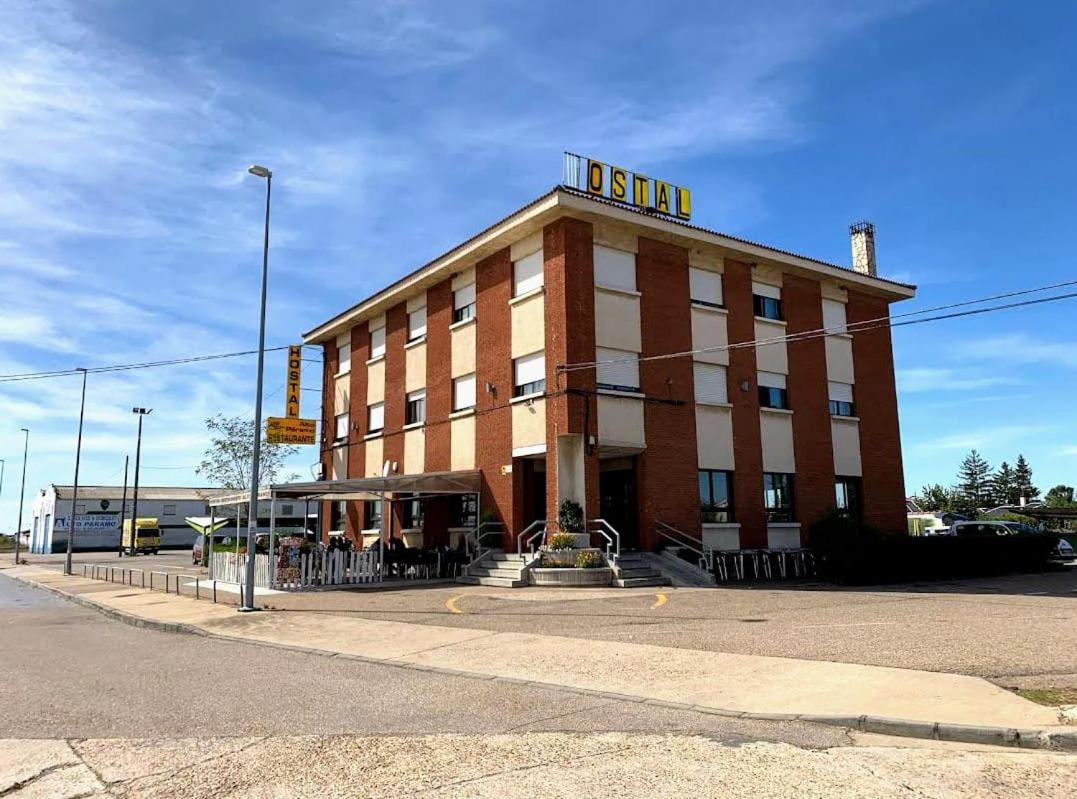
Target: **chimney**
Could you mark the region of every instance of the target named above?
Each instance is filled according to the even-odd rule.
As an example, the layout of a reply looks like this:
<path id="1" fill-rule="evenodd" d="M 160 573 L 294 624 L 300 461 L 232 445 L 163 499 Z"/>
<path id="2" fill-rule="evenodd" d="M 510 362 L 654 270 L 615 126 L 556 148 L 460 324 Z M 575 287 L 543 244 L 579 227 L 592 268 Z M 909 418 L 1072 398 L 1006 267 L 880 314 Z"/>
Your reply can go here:
<path id="1" fill-rule="evenodd" d="M 866 221 L 861 221 L 850 225 L 852 260 L 852 269 L 859 273 L 875 277 L 877 272 L 875 246 L 875 231 L 873 223 Z"/>

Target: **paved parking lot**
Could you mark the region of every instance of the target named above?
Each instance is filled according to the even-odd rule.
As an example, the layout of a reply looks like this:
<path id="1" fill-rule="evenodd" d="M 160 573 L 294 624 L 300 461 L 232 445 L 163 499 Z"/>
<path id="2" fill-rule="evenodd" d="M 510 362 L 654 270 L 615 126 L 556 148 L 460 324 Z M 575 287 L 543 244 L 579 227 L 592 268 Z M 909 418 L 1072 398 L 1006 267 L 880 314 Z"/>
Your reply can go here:
<path id="1" fill-rule="evenodd" d="M 265 602 L 276 610 L 345 614 L 418 623 L 654 644 L 684 648 L 848 662 L 971 674 L 991 678 L 1003 685 L 1025 687 L 1077 687 L 1077 568 L 1041 574 L 864 589 L 847 589 L 828 586 L 767 584 L 729 588 L 638 590 L 588 589 L 570 590 L 530 588 L 512 590 L 444 584 L 386 591 L 340 590 L 274 595 Z M 193 572 L 187 551 L 136 558 L 137 567 Z M 77 554 L 76 562 L 121 562 L 111 553 Z M 35 562 L 60 566 L 62 556 L 35 556 Z"/>

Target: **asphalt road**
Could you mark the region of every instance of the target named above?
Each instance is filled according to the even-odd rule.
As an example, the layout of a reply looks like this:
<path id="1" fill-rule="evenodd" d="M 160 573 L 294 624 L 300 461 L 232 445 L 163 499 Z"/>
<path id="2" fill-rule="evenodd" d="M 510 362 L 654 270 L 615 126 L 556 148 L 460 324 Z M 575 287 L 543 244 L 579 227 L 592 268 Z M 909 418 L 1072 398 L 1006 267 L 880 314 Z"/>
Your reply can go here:
<path id="1" fill-rule="evenodd" d="M 786 741 L 800 746 L 827 747 L 849 742 L 842 730 L 814 725 L 745 721 L 478 680 L 434 674 L 132 627 L 0 575 L 0 635 L 3 642 L 4 678 L 0 683 L 0 738 L 59 738 L 232 736 L 358 734 L 499 733 L 554 730 L 575 732 L 624 731 L 699 733 L 723 741 Z"/>

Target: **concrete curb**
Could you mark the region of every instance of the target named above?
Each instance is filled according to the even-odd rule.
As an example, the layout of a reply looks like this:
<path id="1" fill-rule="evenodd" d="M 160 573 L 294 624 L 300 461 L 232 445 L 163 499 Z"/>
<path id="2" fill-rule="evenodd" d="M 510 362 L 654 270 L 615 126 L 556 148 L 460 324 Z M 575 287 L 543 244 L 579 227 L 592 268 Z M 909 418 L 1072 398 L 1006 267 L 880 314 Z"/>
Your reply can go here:
<path id="1" fill-rule="evenodd" d="M 428 673 L 499 682 L 603 699 L 747 720 L 813 723 L 891 736 L 1052 751 L 1077 751 L 1077 730 L 1029 729 L 968 725 L 874 716 L 763 713 L 735 710 L 649 698 L 532 680 L 499 676 L 459 669 L 429 666 L 392 658 L 381 659 L 372 657 L 258 640 L 218 633 L 188 623 L 156 621 L 115 609 L 81 596 L 16 575 L 7 575 L 21 582 L 135 627 L 165 632 L 196 635 L 201 637 L 326 657 L 408 669 Z"/>

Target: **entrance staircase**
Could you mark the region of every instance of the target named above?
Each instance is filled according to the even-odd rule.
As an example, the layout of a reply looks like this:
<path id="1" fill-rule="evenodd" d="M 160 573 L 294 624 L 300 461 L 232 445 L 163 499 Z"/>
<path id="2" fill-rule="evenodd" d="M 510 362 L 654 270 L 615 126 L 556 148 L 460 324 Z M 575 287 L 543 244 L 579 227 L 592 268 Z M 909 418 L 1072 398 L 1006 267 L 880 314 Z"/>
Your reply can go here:
<path id="1" fill-rule="evenodd" d="M 518 554 L 492 550 L 483 555 L 480 559 L 466 567 L 465 573 L 457 577 L 457 582 L 466 584 L 515 588 L 528 585 L 527 569 L 535 556 L 528 554 Z"/>
<path id="2" fill-rule="evenodd" d="M 610 563 L 614 573 L 613 585 L 622 588 L 661 586 L 672 586 L 672 580 L 653 567 L 643 553 L 632 551 L 625 551 Z"/>

